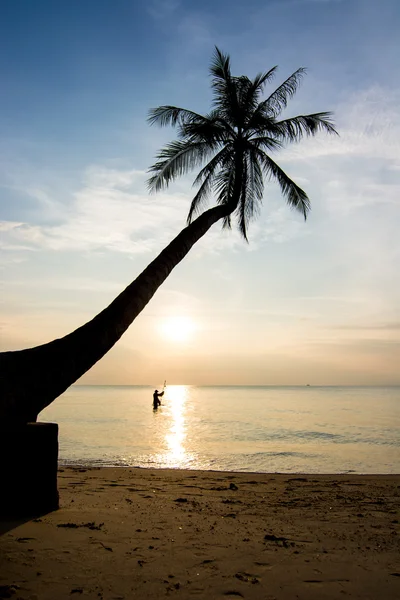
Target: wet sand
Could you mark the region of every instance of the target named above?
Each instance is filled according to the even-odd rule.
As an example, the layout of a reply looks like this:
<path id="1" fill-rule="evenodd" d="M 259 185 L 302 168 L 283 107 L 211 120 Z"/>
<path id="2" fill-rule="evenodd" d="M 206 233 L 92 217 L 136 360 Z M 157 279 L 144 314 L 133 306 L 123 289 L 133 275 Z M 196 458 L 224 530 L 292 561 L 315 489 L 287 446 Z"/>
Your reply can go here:
<path id="1" fill-rule="evenodd" d="M 0 521 L 0 598 L 51 600 L 70 598 L 115 600 L 136 598 L 145 599 L 164 597 L 208 599 L 319 600 L 345 598 L 388 600 L 400 598 L 400 475 L 357 476 L 353 475 L 291 475 L 115 468 L 103 469 L 66 468 L 59 471 L 60 510 L 22 523 Z"/>

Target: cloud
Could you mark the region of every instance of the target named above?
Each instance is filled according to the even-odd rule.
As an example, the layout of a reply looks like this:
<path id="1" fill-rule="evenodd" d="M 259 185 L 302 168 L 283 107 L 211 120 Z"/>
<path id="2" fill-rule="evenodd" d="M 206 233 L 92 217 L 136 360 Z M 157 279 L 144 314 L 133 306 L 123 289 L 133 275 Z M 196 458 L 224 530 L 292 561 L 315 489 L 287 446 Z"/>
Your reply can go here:
<path id="1" fill-rule="evenodd" d="M 58 213 L 57 223 L 34 224 L 20 221 L 5 221 L 0 223 L 1 237 L 0 246 L 3 250 L 24 251 L 46 250 L 55 251 L 110 251 L 133 255 L 152 253 L 168 244 L 186 224 L 186 216 L 192 191 L 189 187 L 189 178 L 173 186 L 179 191 L 149 196 L 145 190 L 145 181 L 148 176 L 144 171 L 124 170 L 97 165 L 91 165 L 85 170 L 82 187 L 71 194 L 71 201 L 63 204 L 57 201 L 57 191 L 52 194 L 35 187 L 35 193 L 29 185 L 23 189 L 26 193 L 34 196 L 38 202 L 38 211 L 43 210 L 44 200 L 48 210 Z M 265 211 L 258 221 L 253 223 L 251 230 L 251 247 L 244 243 L 234 225 L 232 231 L 221 230 L 221 224 L 216 224 L 204 238 L 196 245 L 194 255 L 199 257 L 205 253 L 219 253 L 225 250 L 255 250 L 266 241 L 283 242 L 305 233 L 300 217 L 291 215 L 286 207 L 281 207 L 276 210 Z"/>
<path id="2" fill-rule="evenodd" d="M 0 222 L 0 232 L 6 232 L 6 233 L 11 231 L 14 229 L 23 225 L 23 223 L 8 221 L 4 221 L 6 222 Z"/>
<path id="3" fill-rule="evenodd" d="M 6 233 L 2 237 L 3 246 L 17 243 L 25 248 L 60 251 L 65 250 L 73 251 L 106 249 L 114 251 L 134 254 L 149 252 L 159 245 L 159 239 L 169 240 L 170 236 L 182 221 L 184 199 L 178 194 L 160 194 L 157 198 L 157 203 L 143 192 L 146 173 L 134 170 L 126 171 L 95 166 L 91 166 L 86 170 L 83 186 L 73 194 L 71 204 L 62 207 L 62 223 L 54 225 L 35 225 L 19 222 L 3 222 L 1 228 Z"/>
<path id="4" fill-rule="evenodd" d="M 381 159 L 398 163 L 400 152 L 400 90 L 386 88 L 376 85 L 365 90 L 359 90 L 349 95 L 335 107 L 334 116 L 340 137 L 327 136 L 320 134 L 316 137 L 303 140 L 300 145 L 291 145 L 284 153 L 286 159 L 300 161 L 314 161 L 318 158 L 350 157 Z"/>
<path id="5" fill-rule="evenodd" d="M 144 171 L 139 171 L 134 169 L 128 170 L 119 170 L 115 168 L 108 168 L 104 166 L 92 165 L 86 169 L 85 176 L 85 182 L 88 187 L 112 189 L 116 189 L 121 188 L 126 189 L 132 187 L 134 183 L 142 184 L 146 174 Z"/>

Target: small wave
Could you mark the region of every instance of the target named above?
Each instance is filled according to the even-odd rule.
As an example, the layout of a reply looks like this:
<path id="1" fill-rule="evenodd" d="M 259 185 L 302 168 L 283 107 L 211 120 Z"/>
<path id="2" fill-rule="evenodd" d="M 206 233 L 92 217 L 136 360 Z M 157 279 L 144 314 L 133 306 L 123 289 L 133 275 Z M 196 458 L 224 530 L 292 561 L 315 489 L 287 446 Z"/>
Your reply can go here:
<path id="1" fill-rule="evenodd" d="M 301 432 L 296 432 L 296 437 L 308 439 L 325 440 L 340 442 L 342 443 L 346 441 L 345 437 L 341 435 L 328 432 L 318 431 L 305 431 Z"/>
<path id="2" fill-rule="evenodd" d="M 355 433 L 351 434 L 347 433 L 334 433 L 329 431 L 307 430 L 293 430 L 283 429 L 281 430 L 259 430 L 233 436 L 233 440 L 239 442 L 246 442 L 250 441 L 257 442 L 268 442 L 272 441 L 289 442 L 295 440 L 303 442 L 325 442 L 337 444 L 361 444 L 400 447 L 400 441 L 397 435 L 389 435 L 385 437 L 376 437 Z"/>
<path id="3" fill-rule="evenodd" d="M 229 455 L 232 457 L 239 457 L 247 459 L 258 459 L 266 457 L 284 457 L 311 458 L 320 457 L 322 454 L 300 452 L 294 451 L 283 451 L 279 452 L 267 451 L 262 451 L 264 452 L 248 453 Z"/>

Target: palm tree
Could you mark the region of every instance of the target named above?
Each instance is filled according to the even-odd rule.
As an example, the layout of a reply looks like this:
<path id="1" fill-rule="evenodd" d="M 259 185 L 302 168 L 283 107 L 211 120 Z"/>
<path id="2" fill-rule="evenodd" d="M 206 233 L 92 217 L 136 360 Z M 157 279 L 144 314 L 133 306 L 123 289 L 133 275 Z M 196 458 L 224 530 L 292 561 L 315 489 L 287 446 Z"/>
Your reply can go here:
<path id="1" fill-rule="evenodd" d="M 265 98 L 261 97 L 266 85 L 276 73 L 277 66 L 251 79 L 245 76 L 232 76 L 229 57 L 216 48 L 211 65 L 213 104 L 211 112 L 204 116 L 189 110 L 172 106 L 161 106 L 150 111 L 149 121 L 163 126 L 170 125 L 177 127 L 178 139 L 166 145 L 160 152 L 155 163 L 150 170 L 149 189 L 155 191 L 165 188 L 174 179 L 197 167 L 202 167 L 194 182 L 199 187 L 190 206 L 187 226 L 131 284 L 105 309 L 90 321 L 66 336 L 33 348 L 0 354 L 0 363 L 3 373 L 0 385 L 0 418 L 2 422 L 18 424 L 36 420 L 38 413 L 62 393 L 110 350 L 146 305 L 177 264 L 183 259 L 192 247 L 217 221 L 222 220 L 223 227 L 231 227 L 232 218 L 236 219 L 240 232 L 247 241 L 248 222 L 257 214 L 263 197 L 264 179 L 276 179 L 289 206 L 299 210 L 306 219 L 310 206 L 308 196 L 278 165 L 269 155 L 289 142 L 298 141 L 304 136 L 314 135 L 321 130 L 336 134 L 328 112 L 280 119 L 290 97 L 294 95 L 305 72 L 301 67 Z M 217 205 L 203 212 L 204 205 L 213 192 Z"/>

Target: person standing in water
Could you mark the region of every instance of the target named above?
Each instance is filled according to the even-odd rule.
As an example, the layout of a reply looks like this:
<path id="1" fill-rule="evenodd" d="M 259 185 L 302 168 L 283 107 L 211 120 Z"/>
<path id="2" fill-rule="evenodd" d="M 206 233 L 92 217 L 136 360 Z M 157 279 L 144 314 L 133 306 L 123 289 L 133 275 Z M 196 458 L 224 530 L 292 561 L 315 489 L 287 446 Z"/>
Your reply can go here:
<path id="1" fill-rule="evenodd" d="M 160 398 L 161 397 L 164 395 L 164 391 L 162 392 L 158 392 L 158 390 L 156 389 L 153 394 L 153 409 L 156 410 L 161 403 Z"/>

